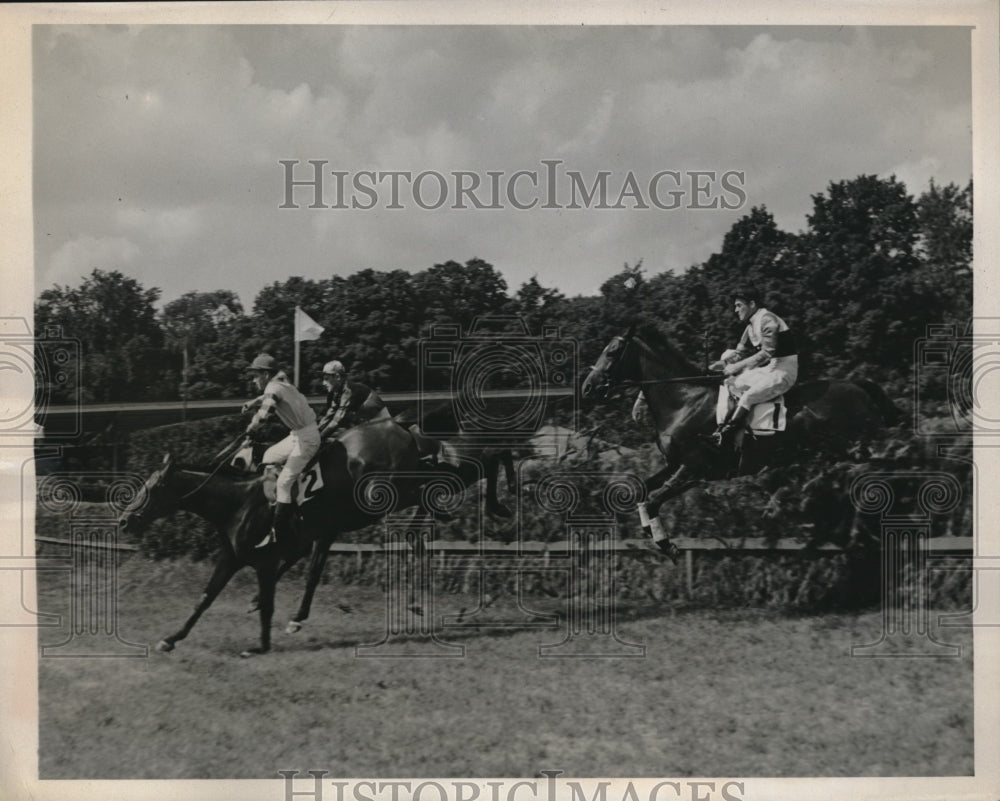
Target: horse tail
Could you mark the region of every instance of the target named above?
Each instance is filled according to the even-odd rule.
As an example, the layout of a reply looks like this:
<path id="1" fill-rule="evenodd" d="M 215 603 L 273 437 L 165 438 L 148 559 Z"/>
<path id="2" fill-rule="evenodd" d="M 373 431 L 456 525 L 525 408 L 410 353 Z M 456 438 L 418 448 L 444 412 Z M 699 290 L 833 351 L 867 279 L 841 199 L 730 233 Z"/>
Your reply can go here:
<path id="1" fill-rule="evenodd" d="M 856 379 L 855 383 L 865 392 L 875 405 L 882 417 L 885 424 L 889 426 L 893 426 L 903 423 L 905 415 L 888 396 L 883 387 L 875 382 L 867 379 Z"/>

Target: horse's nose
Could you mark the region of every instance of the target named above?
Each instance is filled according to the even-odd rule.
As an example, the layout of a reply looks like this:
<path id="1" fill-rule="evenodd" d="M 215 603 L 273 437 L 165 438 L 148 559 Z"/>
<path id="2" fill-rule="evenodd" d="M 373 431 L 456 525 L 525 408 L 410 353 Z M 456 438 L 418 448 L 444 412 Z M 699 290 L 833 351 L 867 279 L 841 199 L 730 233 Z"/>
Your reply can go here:
<path id="1" fill-rule="evenodd" d="M 120 532 L 127 532 L 131 524 L 132 520 L 132 516 L 129 514 L 121 514 L 118 519 L 118 528 Z"/>

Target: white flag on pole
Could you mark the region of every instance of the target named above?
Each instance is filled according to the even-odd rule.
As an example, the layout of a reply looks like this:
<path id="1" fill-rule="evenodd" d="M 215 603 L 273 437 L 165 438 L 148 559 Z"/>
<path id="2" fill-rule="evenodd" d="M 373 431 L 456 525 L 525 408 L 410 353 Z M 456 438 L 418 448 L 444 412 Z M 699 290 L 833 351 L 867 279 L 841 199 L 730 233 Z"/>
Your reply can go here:
<path id="1" fill-rule="evenodd" d="M 318 339 L 325 329 L 315 321 L 299 307 L 295 306 L 295 333 L 294 338 L 296 342 Z"/>

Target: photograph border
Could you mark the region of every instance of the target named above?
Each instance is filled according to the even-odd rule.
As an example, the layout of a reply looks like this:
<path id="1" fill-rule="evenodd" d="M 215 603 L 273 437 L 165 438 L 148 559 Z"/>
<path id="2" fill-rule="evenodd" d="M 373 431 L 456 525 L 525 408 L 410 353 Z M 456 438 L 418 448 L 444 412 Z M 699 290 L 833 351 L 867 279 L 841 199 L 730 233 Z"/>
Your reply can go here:
<path id="1" fill-rule="evenodd" d="M 826 2 L 822 6 L 791 1 L 756 3 L 751 7 L 735 2 L 679 2 L 668 5 L 636 2 L 555 2 L 541 6 L 527 2 L 439 2 L 386 0 L 382 2 L 313 2 L 32 5 L 0 7 L 0 78 L 4 108 L 0 121 L 4 146 L 0 172 L 0 211 L 7 245 L 0 251 L 0 318 L 31 318 L 35 298 L 32 190 L 32 26 L 38 24 L 106 24 L 493 25 L 806 25 L 965 26 L 972 29 L 972 145 L 975 204 L 974 247 L 974 304 L 976 321 L 1000 320 L 1000 86 L 1000 5 L 993 0 L 962 2 L 891 2 L 876 8 L 857 2 Z M 994 441 L 977 437 L 974 456 L 981 485 L 976 487 L 974 567 L 978 602 L 974 627 L 975 775 L 970 777 L 874 778 L 788 778 L 705 777 L 678 779 L 683 783 L 740 781 L 744 801 L 861 798 L 997 798 L 1000 793 L 1000 667 L 1000 624 L 988 622 L 1000 618 L 1000 533 L 993 521 L 1000 520 L 1000 494 L 992 484 L 1000 474 L 1000 449 Z M 305 774 L 291 785 L 277 775 L 273 780 L 47 781 L 38 780 L 38 630 L 29 626 L 0 628 L 0 797 L 16 799 L 231 798 L 274 801 L 313 798 L 313 779 Z M 22 530 L 34 530 L 34 509 L 24 507 L 20 468 L 34 457 L 31 436 L 0 442 L 1 554 L 21 553 Z M 35 593 L 31 571 L 22 572 L 24 598 Z M 479 798 L 492 798 L 486 777 L 468 777 L 483 790 Z M 601 779 L 577 779 L 591 798 Z M 558 779 L 558 798 L 571 797 L 564 783 L 566 775 Z M 636 790 L 653 787 L 655 779 L 636 779 Z M 437 779 L 452 790 L 462 779 Z M 12 596 L 0 586 L 0 599 L 9 604 Z M 986 417 L 1000 420 L 999 409 Z M 625 777 L 607 777 L 624 785 Z M 507 789 L 518 780 L 504 779 Z M 985 401 L 1000 406 L 1000 398 Z"/>

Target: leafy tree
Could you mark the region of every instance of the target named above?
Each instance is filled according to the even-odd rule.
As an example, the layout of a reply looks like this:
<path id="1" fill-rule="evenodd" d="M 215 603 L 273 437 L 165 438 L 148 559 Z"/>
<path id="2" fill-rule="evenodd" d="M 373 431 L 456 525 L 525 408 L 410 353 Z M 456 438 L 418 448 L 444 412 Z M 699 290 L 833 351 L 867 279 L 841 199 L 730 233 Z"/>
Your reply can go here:
<path id="1" fill-rule="evenodd" d="M 415 287 L 414 276 L 403 270 L 380 272 L 366 268 L 345 278 L 335 277 L 330 283 L 325 313 L 319 319 L 329 335 L 328 357 L 342 359 L 354 376 L 382 389 L 401 389 L 416 386 L 417 341 L 424 312 L 420 303 L 414 303 Z M 313 372 L 318 382 L 318 369 Z"/>
<path id="2" fill-rule="evenodd" d="M 897 375 L 910 371 L 914 342 L 925 326 L 932 299 L 926 289 L 913 280 L 920 266 L 916 251 L 919 232 L 916 203 L 895 176 L 885 179 L 869 175 L 830 184 L 826 194 L 813 195 L 814 207 L 807 232 L 798 242 L 803 275 L 804 324 L 813 342 L 813 355 L 825 373 L 849 376 L 863 371 L 864 364 L 876 364 L 894 370 Z"/>
<path id="3" fill-rule="evenodd" d="M 942 315 L 942 320 L 955 323 L 963 330 L 972 315 L 972 286 L 973 189 L 971 180 L 962 190 L 953 183 L 941 188 L 932 181 L 929 188 L 917 201 L 917 214 L 919 225 L 917 255 L 923 267 L 916 279 L 926 283 L 937 300 L 937 307 Z"/>
<path id="4" fill-rule="evenodd" d="M 565 305 L 565 296 L 557 290 L 543 287 L 539 282 L 537 276 L 533 276 L 520 287 L 514 296 L 513 309 L 521 316 L 531 333 L 538 334 L 542 331 L 543 326 L 557 325 L 560 314 Z"/>
<path id="5" fill-rule="evenodd" d="M 224 397 L 242 386 L 239 354 L 232 350 L 233 339 L 225 335 L 244 311 L 236 294 L 228 290 L 218 290 L 211 292 L 190 292 L 165 305 L 159 318 L 169 349 L 182 357 L 178 367 L 179 393 L 183 398 L 186 390 L 188 399 Z"/>
<path id="6" fill-rule="evenodd" d="M 44 330 L 50 326 L 61 326 L 64 336 L 78 339 L 81 345 L 80 396 L 84 402 L 149 400 L 163 398 L 164 391 L 162 370 L 163 334 L 157 322 L 154 304 L 160 297 L 160 289 L 144 289 L 139 283 L 117 271 L 106 272 L 95 268 L 79 287 L 55 286 L 41 293 L 35 307 L 35 330 Z"/>
<path id="7" fill-rule="evenodd" d="M 468 333 L 475 319 L 482 316 L 508 313 L 512 311 L 509 302 L 506 282 L 494 266 L 476 257 L 463 265 L 450 260 L 415 275 L 414 280 L 417 295 L 425 312 L 423 336 L 429 333 L 429 326 L 438 323 L 458 323 L 463 334 Z"/>

